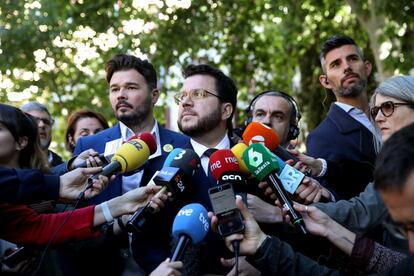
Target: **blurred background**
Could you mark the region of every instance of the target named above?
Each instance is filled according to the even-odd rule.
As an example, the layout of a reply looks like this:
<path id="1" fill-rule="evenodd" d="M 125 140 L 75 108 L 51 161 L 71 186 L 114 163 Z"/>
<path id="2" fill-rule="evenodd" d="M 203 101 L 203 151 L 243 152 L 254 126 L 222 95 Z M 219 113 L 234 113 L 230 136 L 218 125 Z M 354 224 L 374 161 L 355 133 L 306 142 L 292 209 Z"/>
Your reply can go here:
<path id="1" fill-rule="evenodd" d="M 335 34 L 345 34 L 353 37 L 363 50 L 365 55 L 374 65 L 374 73 L 371 77 L 369 92 L 383 79 L 396 74 L 414 74 L 414 0 L 349 0 L 345 1 L 327 0 L 233 0 L 192 0 L 141 0 L 127 1 L 93 0 L 43 0 L 35 1 L 1 0 L 0 6 L 0 102 L 19 106 L 33 99 L 47 105 L 55 120 L 52 149 L 68 158 L 63 145 L 63 136 L 68 115 L 73 111 L 86 107 L 102 112 L 112 124 L 115 120 L 108 99 L 108 91 L 104 71 L 105 62 L 114 54 L 126 53 L 150 60 L 157 70 L 162 95 L 156 107 L 156 118 L 163 124 L 172 129 L 176 129 L 176 107 L 172 97 L 180 88 L 182 67 L 190 63 L 208 63 L 221 69 L 235 80 L 239 90 L 238 103 L 235 124 L 240 124 L 246 115 L 244 110 L 255 94 L 268 89 L 279 89 L 292 95 L 299 102 L 299 109 L 303 116 L 300 125 L 302 132 L 299 142 L 304 142 L 307 132 L 315 127 L 325 116 L 333 97 L 330 91 L 325 91 L 319 83 L 318 77 L 321 72 L 319 61 L 319 50 L 324 40 Z"/>

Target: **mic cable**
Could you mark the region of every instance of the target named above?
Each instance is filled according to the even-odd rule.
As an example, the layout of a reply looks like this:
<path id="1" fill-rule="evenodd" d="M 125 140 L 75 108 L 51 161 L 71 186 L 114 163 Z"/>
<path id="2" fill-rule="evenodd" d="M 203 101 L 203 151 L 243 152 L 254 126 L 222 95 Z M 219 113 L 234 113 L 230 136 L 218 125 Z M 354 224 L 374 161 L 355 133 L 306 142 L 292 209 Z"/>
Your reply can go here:
<path id="1" fill-rule="evenodd" d="M 238 276 L 239 272 L 239 266 L 238 262 L 240 246 L 240 240 L 233 240 L 232 243 L 232 245 L 235 257 L 235 275 Z"/>

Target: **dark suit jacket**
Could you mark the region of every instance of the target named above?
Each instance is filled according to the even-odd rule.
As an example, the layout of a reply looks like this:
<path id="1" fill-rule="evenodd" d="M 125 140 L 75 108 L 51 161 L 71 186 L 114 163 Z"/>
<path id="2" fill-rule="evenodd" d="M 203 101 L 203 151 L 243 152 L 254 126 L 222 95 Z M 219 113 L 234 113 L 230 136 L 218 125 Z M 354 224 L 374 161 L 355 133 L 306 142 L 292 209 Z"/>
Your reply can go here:
<path id="1" fill-rule="evenodd" d="M 184 206 L 191 203 L 198 203 L 204 206 L 208 211 L 212 211 L 212 207 L 209 198 L 208 189 L 218 184 L 213 179 L 207 177 L 203 169 L 200 167 L 191 178 L 189 181 L 191 192 L 179 200 L 175 200 L 166 205 L 167 212 L 162 222 L 158 222 L 159 224 L 152 231 L 152 233 L 141 233 L 138 235 L 134 235 L 133 244 L 133 255 L 138 264 L 147 272 L 151 272 L 157 265 L 170 256 L 174 249 L 173 242 L 170 237 L 173 221 L 179 210 Z M 190 247 L 184 255 L 183 260 L 186 271 L 186 275 L 199 275 L 205 273 L 211 273 L 223 275 L 230 271 L 220 264 L 220 257 L 229 258 L 233 256 L 225 246 L 223 238 L 210 230 L 205 239 L 200 246 Z M 182 148 L 193 149 L 190 142 Z M 162 231 L 163 228 L 170 230 L 166 239 L 167 233 Z M 151 251 L 141 249 L 143 245 Z"/>
<path id="2" fill-rule="evenodd" d="M 374 138 L 372 133 L 364 126 L 353 118 L 336 104 L 332 104 L 327 116 L 318 127 L 313 130 L 307 138 L 307 153 L 316 158 L 322 158 L 341 163 L 344 161 L 356 161 L 365 164 L 364 168 L 373 168 L 376 157 L 376 153 L 374 147 Z M 373 171 L 369 170 L 359 170 L 358 174 L 353 171 L 349 171 L 349 178 L 343 181 L 339 180 L 334 182 L 329 183 L 331 187 L 338 194 L 340 198 L 349 198 L 357 195 L 364 190 L 367 184 L 366 179 L 371 177 Z M 363 178 L 360 174 L 364 174 Z"/>
<path id="3" fill-rule="evenodd" d="M 115 238 L 110 233 L 103 236 L 100 240 L 96 240 L 77 247 L 72 255 L 77 256 L 74 264 L 79 264 L 80 269 L 78 271 L 84 275 L 120 275 L 123 269 L 123 257 L 122 257 L 120 248 L 127 248 L 128 242 L 127 235 Z M 165 160 L 169 153 L 164 150 L 163 145 L 170 144 L 175 148 L 184 146 L 189 140 L 187 136 L 171 131 L 159 126 L 159 131 L 161 147 L 161 156 L 151 159 L 143 166 L 144 172 L 141 181 L 141 186 L 145 186 L 149 182 L 155 171 L 161 169 Z M 105 149 L 105 144 L 110 141 L 121 138 L 120 127 L 118 123 L 113 127 L 100 132 L 95 135 L 78 139 L 74 154 L 76 155 L 85 150 L 92 148 L 98 152 L 103 153 Z M 143 252 L 147 258 L 151 258 L 153 250 L 153 243 L 157 244 L 163 239 L 158 238 L 158 233 L 163 231 L 167 232 L 171 230 L 165 227 L 164 211 L 160 211 L 155 218 L 155 224 L 161 228 L 154 230 L 150 229 L 151 235 L 143 242 L 137 244 L 138 250 Z M 97 204 L 115 197 L 122 195 L 122 175 L 117 175 L 116 177 L 101 194 L 89 200 L 88 204 Z M 157 263 L 151 264 L 151 269 L 153 269 L 165 260 L 163 259 Z M 144 262 L 138 262 L 145 269 L 147 265 L 145 258 Z M 100 266 L 90 266 L 89 264 L 96 261 Z M 88 271 L 84 269 L 90 267 Z"/>

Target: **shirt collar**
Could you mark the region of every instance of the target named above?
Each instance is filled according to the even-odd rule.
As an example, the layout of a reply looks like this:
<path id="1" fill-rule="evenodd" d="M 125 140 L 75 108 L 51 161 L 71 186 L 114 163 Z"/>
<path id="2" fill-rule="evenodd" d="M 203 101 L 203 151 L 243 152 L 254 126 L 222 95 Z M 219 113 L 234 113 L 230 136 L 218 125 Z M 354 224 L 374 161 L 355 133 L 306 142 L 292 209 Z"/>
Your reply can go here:
<path id="1" fill-rule="evenodd" d="M 208 148 L 209 150 L 209 147 L 206 147 L 206 146 L 199 143 L 192 139 L 191 138 L 190 142 L 194 150 L 200 158 Z M 229 149 L 230 147 L 230 141 L 228 135 L 226 134 L 219 143 L 215 146 L 212 148 L 219 149 Z"/>
<path id="2" fill-rule="evenodd" d="M 157 146 L 157 148 L 156 152 L 149 157 L 149 159 L 152 159 L 156 157 L 161 156 L 161 144 L 160 139 L 158 122 L 154 119 L 154 124 L 151 133 L 155 138 Z M 135 133 L 128 127 L 123 123 L 119 121 L 122 141 L 128 141 Z"/>
<path id="3" fill-rule="evenodd" d="M 355 109 L 359 110 L 359 109 L 351 105 L 339 102 L 336 102 L 334 103 L 346 112 L 348 113 L 352 110 Z"/>

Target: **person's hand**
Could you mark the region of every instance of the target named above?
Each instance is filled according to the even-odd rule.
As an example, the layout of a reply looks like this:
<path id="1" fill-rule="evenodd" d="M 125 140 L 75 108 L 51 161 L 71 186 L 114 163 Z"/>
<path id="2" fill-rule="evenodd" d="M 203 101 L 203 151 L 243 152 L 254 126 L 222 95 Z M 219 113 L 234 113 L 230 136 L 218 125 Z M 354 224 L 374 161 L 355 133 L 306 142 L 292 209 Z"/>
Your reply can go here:
<path id="1" fill-rule="evenodd" d="M 261 275 L 261 272 L 259 271 L 248 262 L 246 261 L 244 256 L 238 258 L 238 271 L 240 276 L 256 276 Z M 235 258 L 227 259 L 221 258 L 220 260 L 222 265 L 226 267 L 233 267 L 231 271 L 226 275 L 228 276 L 235 276 L 236 270 L 235 266 L 234 268 L 235 262 Z"/>
<path id="2" fill-rule="evenodd" d="M 179 271 L 183 268 L 183 263 L 180 261 L 174 262 L 170 262 L 170 259 L 168 258 L 163 262 L 152 272 L 151 272 L 150 276 L 163 276 L 167 275 L 168 276 L 172 275 L 175 276 L 179 276 L 183 274 Z"/>
<path id="3" fill-rule="evenodd" d="M 98 167 L 103 165 L 103 163 L 99 157 L 99 153 L 92 149 L 88 149 L 79 154 L 69 165 L 69 170 L 73 170 L 77 166 L 85 162 L 86 160 L 87 167 Z"/>
<path id="4" fill-rule="evenodd" d="M 334 221 L 325 213 L 319 209 L 314 206 L 306 206 L 298 203 L 294 203 L 293 207 L 302 214 L 306 227 L 306 228 L 310 233 L 327 238 L 330 230 L 330 226 Z"/>
<path id="5" fill-rule="evenodd" d="M 244 233 L 233 234 L 229 236 L 225 237 L 225 243 L 229 250 L 233 252 L 232 241 L 236 240 L 240 240 L 240 254 L 245 255 L 253 255 L 265 240 L 266 236 L 262 231 L 257 223 L 252 216 L 247 208 L 244 204 L 240 196 L 236 196 L 236 205 L 243 215 L 245 227 Z M 209 216 L 211 219 L 211 226 L 213 231 L 217 232 L 218 218 L 211 212 L 209 212 Z"/>
<path id="6" fill-rule="evenodd" d="M 163 187 L 159 186 L 155 186 L 151 185 L 137 188 L 127 192 L 118 198 L 115 198 L 107 203 L 111 205 L 111 210 L 115 208 L 122 209 L 121 214 L 132 213 L 144 206 L 151 200 L 150 206 L 156 211 L 164 207 L 164 203 L 168 198 L 166 194 L 161 194 L 156 197 L 153 196 Z M 116 212 L 114 211 L 115 215 L 118 216 Z"/>
<path id="7" fill-rule="evenodd" d="M 322 196 L 323 188 L 318 181 L 312 178 L 305 176 L 301 183 L 296 190 L 294 196 L 294 200 L 300 203 L 309 204 L 315 202 L 319 202 Z"/>
<path id="8" fill-rule="evenodd" d="M 282 222 L 282 218 L 281 215 L 282 213 L 280 208 L 276 206 L 270 204 L 262 200 L 258 197 L 250 194 L 247 194 L 247 202 L 248 208 L 251 213 L 256 220 L 260 223 L 277 223 Z"/>
<path id="9" fill-rule="evenodd" d="M 100 167 L 95 167 L 91 168 L 79 168 L 69 172 L 60 176 L 60 181 L 59 194 L 60 198 L 64 199 L 73 200 L 77 198 L 81 192 L 85 189 L 87 185 L 87 181 L 90 176 L 100 172 L 103 169 Z M 100 175 L 98 179 L 93 181 L 93 184 L 91 188 L 85 191 L 84 198 L 90 198 L 98 194 L 105 189 L 109 181 L 107 177 Z"/>
<path id="10" fill-rule="evenodd" d="M 258 187 L 264 191 L 264 195 L 268 197 L 273 200 L 276 200 L 277 198 L 277 196 L 270 187 L 268 183 L 265 181 L 263 181 L 258 184 Z"/>
<path id="11" fill-rule="evenodd" d="M 304 173 L 308 171 L 313 175 L 311 176 L 315 176 L 319 175 L 322 170 L 322 162 L 319 160 L 312 157 L 299 152 L 297 149 L 288 149 L 289 152 L 300 160 L 300 162 L 296 163 L 294 167 Z"/>

